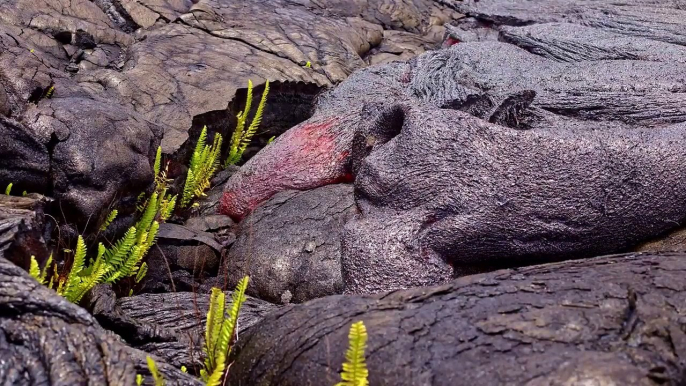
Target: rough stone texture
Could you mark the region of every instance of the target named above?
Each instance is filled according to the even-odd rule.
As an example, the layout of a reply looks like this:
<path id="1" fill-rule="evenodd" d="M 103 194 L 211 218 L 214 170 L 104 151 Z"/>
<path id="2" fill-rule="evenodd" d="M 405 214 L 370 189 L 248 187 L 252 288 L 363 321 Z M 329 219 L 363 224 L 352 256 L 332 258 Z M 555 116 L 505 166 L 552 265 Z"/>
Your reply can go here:
<path id="1" fill-rule="evenodd" d="M 273 385 L 334 384 L 339 380 L 351 323 L 362 320 L 368 331 L 366 357 L 370 385 L 457 385 L 466 383 L 484 385 L 675 385 L 684 383 L 686 346 L 686 287 L 683 278 L 686 273 L 686 254 L 637 254 L 559 263 L 464 277 L 441 286 L 392 292 L 373 296 L 333 296 L 298 305 L 287 306 L 267 316 L 263 322 L 249 330 L 239 342 L 229 380 L 230 385 Z"/>
<path id="2" fill-rule="evenodd" d="M 161 294 L 147 294 L 117 299 L 109 286 L 99 285 L 92 292 L 88 300 L 89 308 L 97 320 L 105 327 L 116 332 L 130 345 L 160 357 L 177 368 L 185 365 L 191 372 L 198 373 L 204 360 L 202 349 L 204 342 L 204 331 L 209 303 L 209 293 L 200 293 L 184 292 Z M 275 305 L 248 296 L 239 316 L 238 329 L 239 338 L 245 329 L 259 322 L 265 314 L 276 309 Z M 231 292 L 226 292 L 227 306 L 231 298 Z"/>
<path id="3" fill-rule="evenodd" d="M 145 352 L 127 346 L 115 335 L 103 329 L 90 314 L 36 282 L 23 270 L 4 259 L 0 253 L 0 359 L 0 380 L 3 385 L 84 385 L 88 384 L 129 386 L 135 384 L 135 375 L 139 373 L 151 378 L 147 368 Z M 168 364 L 158 357 L 154 357 L 167 385 L 203 385 L 200 381 Z"/>
<path id="4" fill-rule="evenodd" d="M 675 2 L 661 1 L 564 3 L 554 0 L 519 3 L 495 1 L 446 2 L 470 17 L 453 22 L 446 35 L 447 49 L 425 53 L 411 60 L 358 70 L 335 89 L 320 97 L 313 117 L 288 131 L 244 165 L 226 184 L 219 211 L 239 221 L 265 200 L 285 189 L 305 190 L 355 178 L 356 202 L 362 213 L 357 220 L 347 223 L 342 261 L 346 291 L 367 292 L 439 283 L 455 276 L 494 268 L 624 251 L 682 224 L 686 217 L 682 196 L 671 188 L 684 179 L 682 169 L 686 114 L 685 63 L 682 58 L 685 11 Z"/>
<path id="5" fill-rule="evenodd" d="M 634 250 L 641 252 L 654 252 L 677 251 L 686 252 L 686 229 L 680 228 L 658 238 L 641 244 Z"/>
<path id="6" fill-rule="evenodd" d="M 315 92 L 335 84 L 370 61 L 372 48 L 384 43 L 384 29 L 407 33 L 420 44 L 406 43 L 392 52 L 399 57 L 425 49 L 439 34 L 444 23 L 460 16 L 447 6 L 428 0 L 339 0 L 331 2 L 272 0 L 217 1 L 213 0 L 7 0 L 0 5 L 0 134 L 5 140 L 0 143 L 0 187 L 14 181 L 17 188 L 56 197 L 69 222 L 98 226 L 112 202 L 122 211 L 133 206 L 134 199 L 152 180 L 151 160 L 160 142 L 165 152 L 185 162 L 193 141 L 204 124 L 228 137 L 235 124 L 236 96 L 252 78 L 258 88 L 267 80 L 274 82 L 272 111 L 266 111 L 263 126 L 275 134 L 288 122 L 296 124 L 309 116 L 299 109 L 288 111 L 290 94 L 302 95 L 310 102 Z"/>
<path id="7" fill-rule="evenodd" d="M 428 108 L 421 109 L 397 107 L 384 114 L 377 123 L 379 130 L 398 133 L 390 141 L 373 149 L 362 161 L 355 182 L 357 202 L 362 214 L 346 224 L 342 265 L 347 292 L 368 292 L 436 283 L 455 275 L 469 273 L 469 267 L 508 265 L 592 256 L 619 251 L 671 229 L 686 219 L 680 164 L 686 163 L 686 123 L 647 129 L 576 131 L 518 130 L 491 124 L 461 112 Z"/>
<path id="8" fill-rule="evenodd" d="M 22 246 L 16 244 L 21 242 L 20 228 L 25 232 L 36 232 L 39 239 L 42 239 L 42 234 L 45 226 L 44 207 L 49 200 L 45 197 L 33 194 L 29 196 L 23 197 L 0 195 L 0 254 L 12 246 L 12 253 Z M 24 261 L 15 261 L 17 265 L 24 266 Z"/>
<path id="9" fill-rule="evenodd" d="M 252 279 L 247 293 L 272 302 L 301 302 L 315 298 L 340 293 L 343 289 L 340 258 L 341 254 L 340 239 L 344 223 L 355 214 L 352 185 L 331 185 L 305 192 L 291 191 L 281 192 L 262 205 L 243 221 L 236 241 L 228 253 L 226 271 L 229 287 L 233 287 L 246 274 Z"/>

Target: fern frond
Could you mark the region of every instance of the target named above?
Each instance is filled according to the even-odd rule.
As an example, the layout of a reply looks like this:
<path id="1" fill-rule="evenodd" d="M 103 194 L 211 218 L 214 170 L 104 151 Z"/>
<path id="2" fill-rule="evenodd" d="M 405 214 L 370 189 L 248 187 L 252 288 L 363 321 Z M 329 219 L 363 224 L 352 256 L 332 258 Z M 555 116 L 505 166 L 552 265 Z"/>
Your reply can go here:
<path id="1" fill-rule="evenodd" d="M 34 255 L 31 255 L 30 260 L 30 265 L 29 272 L 30 276 L 40 283 L 43 284 L 41 280 L 41 275 L 39 265 Z"/>
<path id="2" fill-rule="evenodd" d="M 219 164 L 219 157 L 221 149 L 222 137 L 219 133 L 216 133 L 211 146 L 205 144 L 206 134 L 206 127 L 204 127 L 201 136 L 202 141 L 199 140 L 191 160 L 182 196 L 181 207 L 186 207 L 194 197 L 200 197 L 205 195 L 204 191 L 210 186 L 210 180 L 214 174 Z"/>
<path id="3" fill-rule="evenodd" d="M 238 317 L 242 306 L 246 299 L 245 293 L 249 282 L 249 276 L 246 276 L 240 280 L 232 294 L 232 302 L 231 307 L 229 310 L 229 317 L 226 321 L 225 331 L 222 331 L 222 339 L 220 343 L 222 350 L 228 358 L 232 348 L 231 343 L 232 338 L 236 335 L 236 330 L 238 323 Z"/>
<path id="4" fill-rule="evenodd" d="M 161 146 L 158 146 L 156 153 L 153 170 L 155 178 L 157 178 L 160 174 L 161 163 L 162 155 L 162 150 Z"/>
<path id="5" fill-rule="evenodd" d="M 365 359 L 365 353 L 367 338 L 367 333 L 363 322 L 360 321 L 352 324 L 349 333 L 349 347 L 346 353 L 346 361 L 342 364 L 343 370 L 341 377 L 342 381 L 335 386 L 368 386 L 368 372 Z"/>
<path id="6" fill-rule="evenodd" d="M 261 124 L 263 112 L 266 104 L 267 98 L 269 91 L 269 81 L 266 81 L 265 86 L 262 97 L 255 115 L 248 129 L 244 134 L 241 139 L 240 151 L 241 157 L 245 150 L 249 145 L 259 126 Z"/>
<path id="7" fill-rule="evenodd" d="M 126 257 L 135 243 L 136 239 L 137 230 L 135 226 L 129 228 L 125 235 L 111 248 L 105 252 L 105 258 L 106 264 L 110 265 L 115 270 L 119 268 L 124 262 Z"/>
<path id="8" fill-rule="evenodd" d="M 195 190 L 195 180 L 192 169 L 189 168 L 187 174 L 186 182 L 185 183 L 180 204 L 182 208 L 186 207 L 193 197 L 193 194 Z"/>
<path id="9" fill-rule="evenodd" d="M 5 195 L 10 195 L 13 184 L 14 183 L 9 183 L 5 190 Z"/>
<path id="10" fill-rule="evenodd" d="M 77 302 L 75 300 L 79 291 L 79 286 L 81 285 L 82 281 L 79 274 L 83 269 L 87 250 L 82 236 L 79 234 L 77 241 L 77 246 L 75 252 L 74 259 L 64 287 L 64 297 L 73 302 Z"/>
<path id="11" fill-rule="evenodd" d="M 156 237 L 159 229 L 159 222 L 154 221 L 149 230 L 145 238 L 145 242 L 141 246 L 142 250 L 141 251 L 143 256 L 146 255 L 149 250 L 156 241 Z"/>
<path id="12" fill-rule="evenodd" d="M 202 152 L 205 148 L 206 144 L 207 131 L 207 127 L 204 126 L 197 141 L 196 146 L 192 155 L 190 164 L 188 168 L 192 170 L 196 170 L 201 164 L 201 160 Z"/>
<path id="13" fill-rule="evenodd" d="M 221 330 L 224 320 L 225 294 L 218 288 L 212 288 L 211 292 L 205 332 L 205 350 L 207 357 L 205 361 L 205 369 L 210 373 L 216 366 L 216 348 L 221 332 Z M 208 378 L 203 378 L 206 382 Z"/>
<path id="14" fill-rule="evenodd" d="M 137 228 L 136 243 L 140 245 L 142 240 L 143 236 L 147 234 L 159 210 L 158 193 L 154 192 L 151 196 L 149 200 L 146 208 L 143 214 L 138 222 L 135 227 Z"/>
<path id="15" fill-rule="evenodd" d="M 148 269 L 147 263 L 144 262 L 139 268 L 135 278 L 135 282 L 138 283 L 144 278 L 147 273 Z"/>
<path id="16" fill-rule="evenodd" d="M 166 221 L 170 218 L 175 208 L 176 203 L 177 199 L 177 195 L 175 195 L 170 198 L 166 198 L 163 202 L 160 207 L 160 217 L 161 221 L 165 222 Z"/>
<path id="17" fill-rule="evenodd" d="M 143 255 L 143 245 L 135 245 L 132 249 L 129 256 L 124 264 L 117 273 L 115 281 L 124 277 L 128 277 L 134 274 L 138 269 L 138 265 L 142 259 Z M 145 242 L 145 240 L 142 241 Z"/>
<path id="18" fill-rule="evenodd" d="M 232 303 L 228 313 L 228 318 L 225 318 L 223 312 L 225 296 L 221 290 L 217 288 L 213 288 L 210 302 L 210 307 L 206 329 L 206 349 L 208 356 L 205 362 L 205 369 L 201 370 L 201 376 L 208 386 L 219 386 L 226 367 L 226 362 L 230 354 L 232 340 L 235 335 L 240 310 L 246 298 L 245 294 L 249 281 L 249 277 L 245 276 L 238 284 L 232 295 Z M 221 310 L 221 317 L 216 315 Z"/>
<path id="19" fill-rule="evenodd" d="M 229 150 L 229 154 L 225 162 L 225 167 L 238 163 L 241 159 L 244 152 L 250 144 L 261 122 L 269 91 L 269 82 L 267 81 L 259 104 L 255 115 L 249 127 L 245 130 L 245 125 L 252 103 L 252 82 L 249 80 L 248 94 L 246 102 L 246 106 L 245 110 L 237 115 L 237 125 L 232 136 Z"/>
<path id="20" fill-rule="evenodd" d="M 105 231 L 107 228 L 114 220 L 117 216 L 118 214 L 118 210 L 114 209 L 108 215 L 105 221 L 102 226 L 101 225 L 100 231 Z"/>
<path id="21" fill-rule="evenodd" d="M 49 270 L 52 263 L 52 252 L 45 264 L 40 277 L 38 281 L 42 284 L 46 284 L 47 275 Z M 47 287 L 52 288 L 52 284 Z"/>
<path id="22" fill-rule="evenodd" d="M 246 104 L 243 112 L 241 115 L 243 119 L 244 123 L 246 121 L 249 114 L 252 106 L 253 94 L 253 84 L 251 80 L 248 80 L 248 86 L 246 100 Z"/>
<path id="23" fill-rule="evenodd" d="M 154 380 L 155 384 L 155 386 L 163 386 L 166 384 L 162 375 L 159 371 L 154 360 L 149 356 L 146 357 L 146 358 L 149 370 Z"/>

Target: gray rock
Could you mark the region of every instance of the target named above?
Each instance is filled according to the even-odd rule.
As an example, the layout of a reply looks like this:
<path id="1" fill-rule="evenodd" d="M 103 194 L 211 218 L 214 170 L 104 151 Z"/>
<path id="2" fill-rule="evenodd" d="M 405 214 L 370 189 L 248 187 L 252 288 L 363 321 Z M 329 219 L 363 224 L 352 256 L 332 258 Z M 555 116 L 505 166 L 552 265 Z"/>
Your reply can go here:
<path id="1" fill-rule="evenodd" d="M 381 115 L 376 127 L 379 131 L 398 133 L 390 140 L 375 147 L 361 162 L 355 182 L 357 202 L 362 214 L 346 224 L 342 263 L 346 292 L 364 293 L 440 283 L 455 275 L 470 274 L 475 267 L 485 271 L 499 265 L 513 266 L 618 252 L 670 229 L 686 219 L 686 185 L 679 171 L 686 160 L 686 123 L 651 129 L 636 128 L 610 131 L 583 131 L 517 130 L 488 123 L 461 112 L 427 107 L 417 108 L 398 106 Z"/>
<path id="2" fill-rule="evenodd" d="M 211 233 L 197 231 L 177 224 L 167 223 L 161 223 L 159 229 L 157 237 L 160 239 L 172 240 L 176 242 L 197 242 L 202 243 L 210 247 L 216 251 L 221 253 L 222 247 L 219 243 L 218 244 Z"/>
<path id="3" fill-rule="evenodd" d="M 221 230 L 235 226 L 235 223 L 230 217 L 222 215 L 206 215 L 208 216 L 192 217 L 186 221 L 185 226 L 190 229 L 201 232 L 212 232 L 216 231 Z"/>
<path id="4" fill-rule="evenodd" d="M 229 287 L 235 286 L 239 279 L 248 274 L 252 278 L 248 293 L 271 302 L 301 302 L 311 299 L 342 292 L 340 256 L 340 239 L 344 222 L 354 214 L 353 190 L 351 185 L 332 185 L 306 192 L 288 191 L 279 193 L 261 206 L 241 223 L 238 238 L 228 253 L 226 271 Z"/>
<path id="5" fill-rule="evenodd" d="M 681 56 L 685 10 L 671 2 L 661 2 L 659 7 L 643 2 L 622 3 L 602 2 L 563 3 L 555 0 L 523 4 L 493 0 L 450 3 L 469 18 L 452 22 L 468 40 L 443 50 L 428 52 L 406 62 L 397 62 L 356 71 L 335 89 L 320 96 L 314 115 L 281 136 L 249 161 L 227 183 L 218 211 L 240 220 L 266 200 L 286 189 L 306 190 L 355 178 L 355 198 L 361 214 L 346 225 L 342 262 L 346 292 L 370 292 L 445 282 L 454 276 L 511 266 L 625 251 L 674 228 L 686 221 L 686 210 L 680 190 L 685 143 L 686 101 L 683 79 L 686 65 Z"/>
<path id="6" fill-rule="evenodd" d="M 202 271 L 206 272 L 215 273 L 219 265 L 219 256 L 216 251 L 207 245 L 202 244 L 197 246 L 182 246 L 178 247 L 178 251 L 177 264 L 182 268 L 190 272 L 197 273 Z"/>
<path id="7" fill-rule="evenodd" d="M 461 278 L 441 286 L 405 290 L 371 296 L 332 296 L 297 305 L 285 306 L 242 335 L 235 352 L 228 385 L 266 385 L 291 386 L 307 384 L 332 385 L 338 382 L 348 343 L 350 323 L 364 321 L 368 336 L 365 357 L 371 385 L 578 385 L 582 384 L 647 385 L 680 383 L 686 365 L 674 356 L 684 348 L 671 342 L 685 340 L 683 306 L 686 296 L 686 254 L 639 254 L 608 257 L 500 271 Z"/>
<path id="8" fill-rule="evenodd" d="M 0 254 L 0 307 L 3 311 L 0 316 L 0 378 L 6 385 L 77 385 L 86 383 L 102 385 L 134 385 L 137 373 L 150 377 L 146 361 L 147 353 L 127 345 L 118 337 L 102 328 L 89 313 L 33 280 L 26 272 L 4 259 Z M 159 369 L 168 385 L 198 386 L 204 384 L 192 376 L 184 373 L 157 356 L 153 356 Z"/>
<path id="9" fill-rule="evenodd" d="M 203 365 L 204 355 L 202 350 L 209 296 L 208 292 L 182 292 L 162 294 L 147 294 L 117 299 L 109 286 L 100 285 L 93 290 L 87 302 L 90 310 L 102 325 L 120 334 L 121 338 L 134 347 L 156 355 L 178 368 L 185 366 L 191 371 Z M 267 313 L 276 309 L 275 305 L 248 297 L 240 311 L 237 329 L 240 337 L 244 330 L 258 323 Z M 230 302 L 232 292 L 226 292 L 227 306 Z"/>
<path id="10" fill-rule="evenodd" d="M 277 1 L 105 0 L 67 2 L 59 5 L 27 0 L 8 0 L 0 4 L 0 105 L 0 187 L 12 182 L 24 189 L 56 198 L 69 222 L 97 227 L 111 205 L 123 212 L 133 209 L 136 197 L 152 183 L 152 162 L 159 143 L 166 153 L 185 165 L 198 132 L 206 123 L 211 132 L 221 132 L 227 140 L 231 136 L 239 103 L 237 96 L 251 78 L 259 88 L 267 79 L 273 83 L 273 97 L 262 125 L 269 130 L 270 122 L 283 123 L 278 117 L 288 115 L 289 104 L 278 92 L 282 84 L 285 96 L 304 85 L 309 88 L 306 98 L 345 79 L 351 72 L 366 65 L 362 57 L 374 56 L 369 49 L 378 43 L 384 25 L 422 37 L 418 41 L 426 42 L 424 31 L 445 22 L 453 11 L 430 0 L 401 1 L 397 0 L 346 0 L 329 4 Z M 305 104 L 294 118 L 298 123 L 309 116 L 309 105 Z M 410 43 L 402 49 L 415 50 Z"/>

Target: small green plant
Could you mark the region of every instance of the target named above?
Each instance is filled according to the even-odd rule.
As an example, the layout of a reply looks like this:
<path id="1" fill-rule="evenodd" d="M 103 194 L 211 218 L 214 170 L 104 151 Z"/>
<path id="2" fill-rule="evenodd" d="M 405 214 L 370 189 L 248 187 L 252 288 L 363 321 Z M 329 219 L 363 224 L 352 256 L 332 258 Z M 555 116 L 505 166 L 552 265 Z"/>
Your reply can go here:
<path id="1" fill-rule="evenodd" d="M 100 231 L 105 231 L 118 215 L 118 210 L 114 209 L 115 210 L 110 211 L 105 221 L 102 226 L 101 225 Z"/>
<path id="2" fill-rule="evenodd" d="M 229 154 L 225 162 L 225 167 L 237 164 L 241 159 L 244 152 L 249 145 L 261 122 L 269 91 L 269 83 L 267 80 L 261 99 L 254 117 L 251 123 L 246 130 L 246 120 L 251 108 L 253 95 L 253 83 L 249 79 L 245 109 L 237 115 L 237 126 L 232 136 L 229 150 Z"/>
<path id="3" fill-rule="evenodd" d="M 42 271 L 40 270 L 39 265 L 34 255 L 31 256 L 29 274 L 37 281 L 41 284 L 46 285 L 47 283 L 47 274 L 49 269 L 52 262 L 52 253 L 48 259 Z"/>
<path id="4" fill-rule="evenodd" d="M 210 180 L 218 168 L 222 139 L 220 134 L 215 134 L 213 142 L 211 146 L 206 144 L 207 128 L 203 127 L 190 163 L 180 205 L 184 209 L 194 197 L 200 197 L 205 195 L 204 191 L 210 186 Z"/>
<path id="5" fill-rule="evenodd" d="M 336 386 L 368 386 L 368 372 L 365 360 L 365 353 L 367 338 L 366 328 L 363 322 L 359 321 L 351 325 L 349 333 L 349 347 L 346 353 L 346 360 L 343 364 L 343 370 L 341 374 L 341 382 L 337 383 Z"/>
<path id="6" fill-rule="evenodd" d="M 136 377 L 136 384 L 137 386 L 141 386 L 143 382 L 143 378 L 141 374 L 137 374 Z"/>
<path id="7" fill-rule="evenodd" d="M 87 249 L 82 236 L 78 237 L 74 258 L 69 272 L 65 277 L 53 276 L 48 284 L 51 289 L 56 282 L 58 294 L 77 304 L 88 291 L 98 284 L 103 283 L 113 283 L 125 278 L 134 276 L 135 283 L 139 283 L 147 273 L 148 267 L 146 263 L 142 261 L 151 247 L 155 244 L 160 222 L 166 221 L 173 211 L 176 203 L 176 195 L 172 196 L 167 192 L 169 182 L 166 178 L 166 170 L 160 172 L 161 158 L 161 150 L 158 148 L 155 164 L 157 175 L 155 181 L 155 190 L 143 204 L 143 208 L 141 216 L 137 223 L 128 229 L 124 236 L 107 248 L 99 242 L 96 258 L 88 265 L 86 261 Z M 114 219 L 118 212 L 114 209 L 108 216 L 101 230 L 105 229 Z M 37 267 L 37 261 L 34 268 L 32 261 L 31 273 L 34 277 Z M 46 273 L 44 270 L 40 283 L 45 284 Z M 45 271 L 49 266 L 52 259 L 49 259 Z M 65 253 L 73 252 L 67 249 Z"/>
<path id="8" fill-rule="evenodd" d="M 146 357 L 146 358 L 149 370 L 154 380 L 155 386 L 165 386 L 165 381 L 162 375 L 159 371 L 156 365 L 156 362 L 149 356 Z"/>
<path id="9" fill-rule="evenodd" d="M 225 295 L 219 288 L 212 288 L 209 308 L 207 316 L 205 339 L 205 350 L 206 356 L 204 369 L 200 372 L 202 380 L 209 386 L 219 386 L 226 367 L 226 362 L 230 354 L 233 342 L 233 338 L 236 334 L 236 330 L 239 313 L 243 303 L 246 299 L 245 294 L 249 281 L 249 277 L 247 276 L 240 280 L 232 295 L 232 303 L 228 313 L 228 318 L 225 317 Z"/>
<path id="10" fill-rule="evenodd" d="M 5 195 L 10 195 L 13 184 L 14 183 L 9 183 L 5 190 Z"/>

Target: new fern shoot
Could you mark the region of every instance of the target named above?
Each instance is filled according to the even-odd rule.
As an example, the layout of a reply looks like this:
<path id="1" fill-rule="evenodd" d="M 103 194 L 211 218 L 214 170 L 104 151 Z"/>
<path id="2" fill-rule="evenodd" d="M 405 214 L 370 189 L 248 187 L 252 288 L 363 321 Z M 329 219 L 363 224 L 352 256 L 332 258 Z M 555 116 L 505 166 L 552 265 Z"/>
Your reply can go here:
<path id="1" fill-rule="evenodd" d="M 245 294 L 249 281 L 249 277 L 247 276 L 240 280 L 236 288 L 232 294 L 232 302 L 228 312 L 228 318 L 225 317 L 225 295 L 219 288 L 212 288 L 212 292 L 210 298 L 210 303 L 207 317 L 205 337 L 205 349 L 206 356 L 204 368 L 200 372 L 202 380 L 206 382 L 207 386 L 219 386 L 225 370 L 227 366 L 227 361 L 231 351 L 234 336 L 236 336 L 238 317 L 241 307 L 246 299 Z"/>
<path id="2" fill-rule="evenodd" d="M 225 162 L 225 167 L 236 164 L 240 161 L 245 150 L 250 144 L 253 137 L 257 131 L 261 122 L 269 91 L 269 80 L 265 84 L 265 88 L 256 112 L 250 125 L 246 128 L 246 124 L 247 118 L 252 106 L 253 88 L 253 83 L 249 79 L 245 109 L 237 115 L 237 126 L 232 136 L 229 150 L 229 154 Z"/>
<path id="3" fill-rule="evenodd" d="M 351 325 L 349 333 L 349 347 L 345 356 L 346 359 L 342 366 L 343 370 L 341 374 L 341 382 L 337 383 L 336 386 L 368 386 L 368 372 L 365 360 L 365 353 L 367 338 L 366 328 L 363 322 L 359 321 Z"/>

